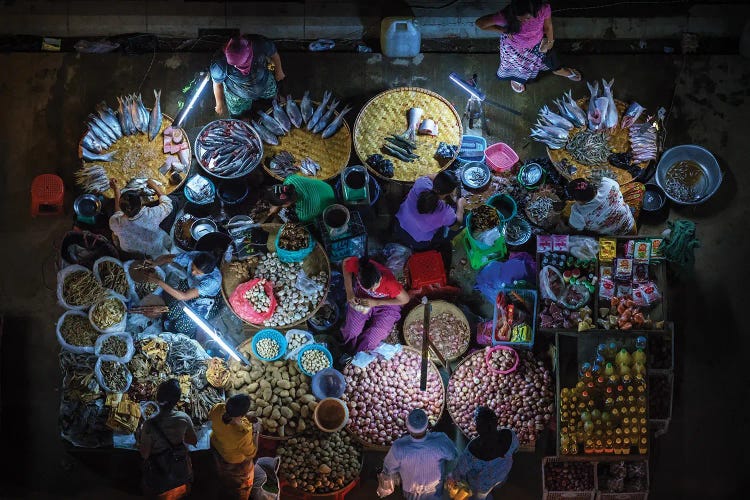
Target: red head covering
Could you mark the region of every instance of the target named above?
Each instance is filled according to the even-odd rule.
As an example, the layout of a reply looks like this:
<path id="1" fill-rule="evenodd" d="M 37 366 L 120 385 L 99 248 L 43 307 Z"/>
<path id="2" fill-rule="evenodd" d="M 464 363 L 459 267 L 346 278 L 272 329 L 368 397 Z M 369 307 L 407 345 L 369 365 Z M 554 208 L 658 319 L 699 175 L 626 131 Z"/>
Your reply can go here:
<path id="1" fill-rule="evenodd" d="M 232 37 L 224 48 L 224 51 L 227 63 L 235 67 L 244 75 L 249 75 L 253 59 L 253 50 L 252 43 L 244 37 Z"/>

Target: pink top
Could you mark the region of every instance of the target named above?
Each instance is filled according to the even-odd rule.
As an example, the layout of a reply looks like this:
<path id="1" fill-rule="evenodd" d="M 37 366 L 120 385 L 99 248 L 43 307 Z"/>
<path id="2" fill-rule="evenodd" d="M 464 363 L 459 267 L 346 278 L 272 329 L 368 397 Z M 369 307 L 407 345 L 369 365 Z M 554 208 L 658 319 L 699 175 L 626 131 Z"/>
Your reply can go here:
<path id="1" fill-rule="evenodd" d="M 543 31 L 544 21 L 551 16 L 551 8 L 549 4 L 544 4 L 539 11 L 537 16 L 521 22 L 520 32 L 511 35 L 507 35 L 507 41 L 516 48 L 523 49 L 531 49 L 537 45 L 542 40 L 544 32 Z M 503 14 L 499 12 L 492 18 L 496 26 L 506 26 L 507 22 Z"/>

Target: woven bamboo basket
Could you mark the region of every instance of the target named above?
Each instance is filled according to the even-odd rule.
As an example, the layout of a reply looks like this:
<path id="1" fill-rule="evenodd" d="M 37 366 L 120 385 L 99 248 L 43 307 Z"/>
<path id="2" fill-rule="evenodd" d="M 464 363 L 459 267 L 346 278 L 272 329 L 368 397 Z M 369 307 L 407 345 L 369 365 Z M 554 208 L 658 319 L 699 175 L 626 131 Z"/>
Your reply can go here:
<path id="1" fill-rule="evenodd" d="M 332 137 L 324 140 L 320 134 L 314 134 L 306 129 L 305 124 L 300 128 L 292 127 L 287 135 L 279 137 L 279 144 L 275 146 L 264 143 L 264 156 L 262 162 L 264 170 L 273 178 L 283 181 L 284 179 L 272 172 L 268 166 L 268 161 L 281 151 L 287 151 L 292 154 L 298 163 L 306 157 L 310 158 L 320 165 L 321 169 L 315 178 L 323 180 L 329 180 L 339 175 L 342 169 L 347 166 L 351 155 L 351 129 L 344 119 L 342 126 Z M 331 121 L 340 114 L 335 111 Z M 319 103 L 313 102 L 314 107 L 318 107 Z M 272 115 L 272 108 L 266 111 Z M 300 172 L 299 175 L 306 175 Z M 295 101 L 300 104 L 300 100 Z"/>
<path id="2" fill-rule="evenodd" d="M 415 181 L 418 177 L 439 172 L 446 168 L 454 161 L 456 157 L 445 159 L 436 157 L 435 153 L 440 142 L 460 146 L 463 131 L 460 116 L 450 102 L 435 92 L 416 87 L 401 87 L 380 93 L 368 101 L 357 116 L 354 127 L 354 149 L 364 166 L 369 156 L 377 153 L 392 161 L 394 166 L 394 178 L 387 178 L 367 165 L 371 172 L 382 179 L 410 183 Z M 386 137 L 392 134 L 402 134 L 407 128 L 407 111 L 414 106 L 424 110 L 423 119 L 431 118 L 438 126 L 438 136 L 421 135 L 417 137 L 417 147 L 414 153 L 421 157 L 410 163 L 385 154 L 381 149 Z"/>
<path id="3" fill-rule="evenodd" d="M 555 150 L 548 147 L 547 152 L 548 156 L 560 174 L 568 180 L 579 178 L 589 178 L 593 170 L 600 168 L 610 169 L 616 176 L 616 180 L 621 186 L 632 181 L 633 177 L 629 172 L 613 166 L 607 162 L 598 166 L 586 165 L 575 160 L 571 154 L 564 148 Z M 630 150 L 630 146 L 628 129 L 623 129 L 618 125 L 614 132 L 609 136 L 608 141 L 612 153 L 623 153 Z M 615 98 L 619 120 L 627 108 L 627 104 Z M 589 98 L 577 99 L 577 103 L 582 110 L 587 111 Z M 573 129 L 571 137 L 585 130 L 586 126 Z M 638 165 L 642 169 L 646 168 L 649 162 L 643 162 Z M 575 167 L 575 171 L 571 173 L 570 167 Z"/>
<path id="4" fill-rule="evenodd" d="M 348 424 L 345 429 L 361 444 L 366 448 L 377 451 L 389 451 L 390 446 L 377 445 L 370 442 L 360 436 L 351 430 Z M 441 387 L 441 392 L 443 395 L 443 404 L 440 411 L 435 420 L 435 422 L 439 422 L 445 410 L 446 392 L 446 387 L 444 382 L 440 376 L 437 366 L 431 361 L 428 365 L 428 370 L 433 370 L 437 372 Z M 421 352 L 409 346 L 403 346 L 403 350 L 412 352 L 421 357 Z M 354 418 L 350 416 L 350 422 Z M 348 400 L 344 400 L 348 404 Z"/>
<path id="5" fill-rule="evenodd" d="M 330 263 L 323 247 L 316 242 L 315 247 L 302 263 L 303 270 L 309 275 L 317 274 L 323 271 L 327 277 L 325 289 L 319 303 L 313 307 L 309 313 L 297 322 L 274 328 L 283 330 L 295 328 L 306 323 L 318 310 L 326 300 L 330 282 Z M 257 266 L 257 258 L 251 257 L 242 261 L 247 265 L 243 266 L 242 273 L 238 273 L 235 265 L 236 261 L 230 263 L 222 262 L 220 269 L 222 274 L 222 296 L 227 306 L 232 310 L 229 298 L 240 283 L 246 282 L 253 277 L 254 271 Z M 277 223 L 261 224 L 261 228 L 269 233 L 267 248 L 268 252 L 275 252 L 275 238 L 282 225 Z M 254 324 L 242 319 L 244 323 L 255 329 L 263 329 L 265 325 Z"/>
<path id="6" fill-rule="evenodd" d="M 101 165 L 109 177 L 115 179 L 121 189 L 132 179 L 138 177 L 144 177 L 153 179 L 162 183 L 165 193 L 170 194 L 181 187 L 187 178 L 187 173 L 183 174 L 181 182 L 176 185 L 170 184 L 169 179 L 160 173 L 159 169 L 165 162 L 168 155 L 163 152 L 163 139 L 162 135 L 165 129 L 173 123 L 173 118 L 163 113 L 162 126 L 158 135 L 153 141 L 149 141 L 148 134 L 140 132 L 130 136 L 124 136 L 117 140 L 106 152 L 115 152 L 115 159 L 109 162 L 95 161 L 88 162 L 81 157 L 81 150 L 84 133 L 79 141 L 79 155 L 83 167 L 91 165 Z M 192 160 L 192 148 L 191 143 L 184 129 L 179 128 L 183 134 L 183 140 L 188 146 L 188 153 Z M 102 194 L 108 198 L 114 198 L 114 193 L 110 187 Z"/>
<path id="7" fill-rule="evenodd" d="M 459 351 L 455 355 L 446 358 L 446 361 L 452 361 L 461 357 L 467 351 L 470 341 L 470 329 L 468 321 L 464 313 L 456 306 L 449 302 L 441 300 L 430 301 L 431 307 L 431 319 L 442 313 L 449 313 L 459 319 L 466 329 L 466 339 Z M 403 324 L 403 336 L 408 345 L 416 349 L 421 352 L 421 344 L 417 346 L 411 344 L 406 336 L 406 331 L 410 324 L 417 321 L 423 321 L 424 317 L 424 304 L 419 304 L 408 313 Z M 430 347 L 429 351 L 430 359 L 438 363 L 440 362 Z"/>

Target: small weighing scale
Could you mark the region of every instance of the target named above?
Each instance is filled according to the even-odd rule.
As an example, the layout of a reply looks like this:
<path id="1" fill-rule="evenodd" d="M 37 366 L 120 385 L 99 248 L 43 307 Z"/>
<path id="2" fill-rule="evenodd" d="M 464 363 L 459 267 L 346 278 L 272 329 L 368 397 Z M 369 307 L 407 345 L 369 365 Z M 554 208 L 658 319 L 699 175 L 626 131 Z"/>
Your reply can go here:
<path id="1" fill-rule="evenodd" d="M 343 169 L 341 173 L 341 182 L 343 202 L 351 204 L 370 204 L 370 191 L 369 187 L 370 183 L 369 173 L 365 167 L 360 165 L 355 165 Z"/>

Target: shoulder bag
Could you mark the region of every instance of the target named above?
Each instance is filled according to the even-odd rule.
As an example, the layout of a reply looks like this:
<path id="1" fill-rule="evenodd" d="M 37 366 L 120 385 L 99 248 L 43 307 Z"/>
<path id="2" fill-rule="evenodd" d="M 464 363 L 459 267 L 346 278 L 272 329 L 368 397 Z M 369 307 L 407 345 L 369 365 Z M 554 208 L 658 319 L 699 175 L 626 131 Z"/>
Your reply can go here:
<path id="1" fill-rule="evenodd" d="M 147 487 L 157 493 L 161 493 L 192 482 L 193 478 L 192 466 L 187 447 L 182 442 L 176 445 L 172 444 L 156 420 L 152 420 L 151 424 L 170 447 L 161 453 L 151 455 L 144 461 L 144 481 Z"/>

